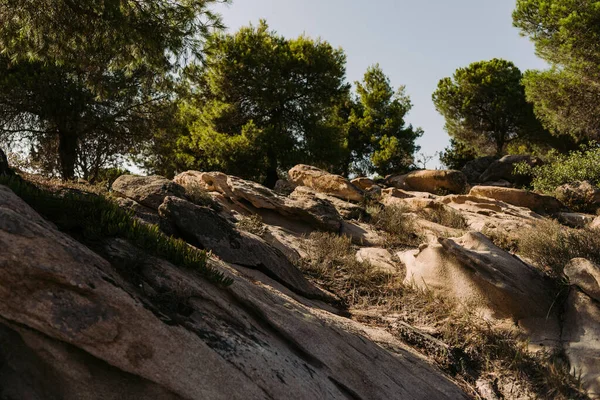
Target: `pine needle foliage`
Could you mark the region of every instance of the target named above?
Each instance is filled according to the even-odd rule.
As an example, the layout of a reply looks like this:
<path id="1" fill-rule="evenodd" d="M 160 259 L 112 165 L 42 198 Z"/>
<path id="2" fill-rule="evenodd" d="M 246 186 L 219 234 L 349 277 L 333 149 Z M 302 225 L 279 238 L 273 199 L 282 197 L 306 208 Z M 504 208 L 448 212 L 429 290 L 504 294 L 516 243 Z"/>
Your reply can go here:
<path id="1" fill-rule="evenodd" d="M 204 251 L 198 250 L 190 246 L 183 240 L 167 236 L 161 232 L 158 226 L 145 224 L 136 219 L 128 212 L 122 209 L 116 204 L 105 197 L 86 193 L 70 191 L 62 194 L 45 191 L 17 177 L 0 177 L 0 184 L 6 185 L 18 196 L 44 217 L 51 221 L 62 231 L 69 234 L 86 244 L 92 245 L 108 238 L 124 238 L 137 247 L 152 255 L 169 261 L 179 267 L 195 271 L 212 283 L 224 287 L 231 285 L 234 281 L 207 264 L 208 254 Z"/>

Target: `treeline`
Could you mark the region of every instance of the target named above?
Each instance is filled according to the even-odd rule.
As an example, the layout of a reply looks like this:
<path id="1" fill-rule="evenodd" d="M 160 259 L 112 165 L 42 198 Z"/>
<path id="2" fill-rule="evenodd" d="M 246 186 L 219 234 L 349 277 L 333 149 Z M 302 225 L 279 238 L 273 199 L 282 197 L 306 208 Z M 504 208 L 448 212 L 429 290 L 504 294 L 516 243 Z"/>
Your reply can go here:
<path id="1" fill-rule="evenodd" d="M 580 148 L 588 149 L 590 144 L 595 147 L 600 134 L 600 9 L 598 2 L 571 0 L 518 0 L 513 15 L 513 24 L 520 29 L 522 35 L 529 37 L 535 45 L 537 55 L 549 63 L 551 69 L 544 71 L 529 70 L 523 73 L 511 62 L 497 59 L 475 63 L 457 70 L 453 76 L 441 80 L 433 97 L 436 108 L 446 118 L 446 129 L 451 137 L 451 145 L 441 156 L 442 162 L 452 168 L 460 167 L 466 162 L 479 156 L 524 153 L 557 159 L 558 155 Z"/>
<path id="2" fill-rule="evenodd" d="M 416 147 L 415 141 L 423 132 L 404 122 L 412 104 L 402 88 L 394 88 L 379 66 L 370 67 L 353 91 L 346 79 L 346 55 L 326 42 L 303 36 L 293 39 L 285 38 L 270 30 L 265 20 L 231 34 L 224 34 L 220 19 L 209 10 L 218 0 L 167 1 L 163 0 L 112 1 L 27 0 L 3 2 L 0 6 L 0 123 L 3 141 L 28 147 L 30 167 L 68 180 L 78 176 L 94 181 L 102 178 L 108 168 L 119 164 L 123 157 L 132 158 L 147 171 L 169 176 L 184 169 L 219 170 L 274 185 L 280 172 L 298 163 L 308 163 L 344 174 L 385 174 L 410 168 Z"/>
<path id="3" fill-rule="evenodd" d="M 68 0 L 4 0 L 0 5 L 0 139 L 2 144 L 28 154 L 25 165 L 43 173 L 69 179 L 79 176 L 92 181 L 100 180 L 129 159 L 148 172 L 170 176 L 185 169 L 217 170 L 274 185 L 281 172 L 298 163 L 312 164 L 343 175 L 389 174 L 413 169 L 417 140 L 424 132 L 405 121 L 412 105 L 404 87 L 394 88 L 378 64 L 367 69 L 362 80 L 351 85 L 346 78 L 346 57 L 343 51 L 322 40 L 308 37 L 286 38 L 269 29 L 266 21 L 226 34 L 219 18 L 210 9 L 221 0 L 89 0 L 81 3 Z M 535 42 L 538 55 L 550 63 L 551 70 L 522 72 L 511 62 L 497 59 L 474 63 L 441 80 L 433 97 L 436 108 L 445 118 L 452 145 L 440 156 L 445 165 L 456 169 L 474 157 L 512 153 L 545 154 L 551 150 L 566 152 L 599 136 L 600 62 L 600 9 L 594 3 L 571 0 L 518 0 L 513 23 Z"/>

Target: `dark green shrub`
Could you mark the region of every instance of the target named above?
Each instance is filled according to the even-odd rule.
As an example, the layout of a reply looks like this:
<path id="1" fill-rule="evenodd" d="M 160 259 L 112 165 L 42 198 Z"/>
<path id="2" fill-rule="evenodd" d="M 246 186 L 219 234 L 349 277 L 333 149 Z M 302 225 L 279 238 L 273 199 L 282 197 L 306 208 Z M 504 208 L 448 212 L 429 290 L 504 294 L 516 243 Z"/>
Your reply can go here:
<path id="1" fill-rule="evenodd" d="M 207 253 L 189 246 L 185 241 L 164 235 L 157 226 L 145 224 L 136 219 L 128 212 L 122 209 L 116 204 L 102 196 L 81 193 L 69 192 L 61 195 L 42 190 L 35 186 L 19 178 L 0 177 L 0 183 L 7 186 L 41 215 L 56 224 L 60 230 L 69 234 L 87 244 L 92 244 L 106 238 L 117 237 L 125 239 L 137 247 L 157 257 L 165 259 L 180 267 L 197 271 L 201 275 L 213 283 L 224 286 L 230 285 L 233 281 L 217 270 L 207 265 Z"/>
<path id="2" fill-rule="evenodd" d="M 577 181 L 589 181 L 592 185 L 600 186 L 600 146 L 596 143 L 592 143 L 566 155 L 553 151 L 547 155 L 547 161 L 544 165 L 532 167 L 524 163 L 518 164 L 515 169 L 515 174 L 530 175 L 533 179 L 532 184 L 533 190 L 543 193 L 552 194 L 555 190 L 559 186 Z"/>

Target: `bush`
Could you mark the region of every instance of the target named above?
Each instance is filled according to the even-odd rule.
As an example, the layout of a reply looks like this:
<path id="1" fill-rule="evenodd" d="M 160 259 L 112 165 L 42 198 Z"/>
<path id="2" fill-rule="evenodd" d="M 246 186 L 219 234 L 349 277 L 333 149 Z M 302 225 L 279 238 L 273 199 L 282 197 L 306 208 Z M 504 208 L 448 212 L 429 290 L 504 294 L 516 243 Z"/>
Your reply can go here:
<path id="1" fill-rule="evenodd" d="M 553 151 L 549 153 L 545 164 L 540 166 L 532 167 L 524 163 L 518 164 L 515 168 L 515 173 L 522 175 L 530 175 L 533 179 L 532 184 L 533 190 L 543 193 L 552 194 L 558 186 L 578 181 L 587 181 L 596 186 L 600 186 L 600 146 L 596 143 L 592 143 L 584 146 L 578 151 L 574 151 L 566 155 Z"/>
<path id="2" fill-rule="evenodd" d="M 416 223 L 416 218 L 411 214 L 408 208 L 398 205 L 389 206 L 385 207 L 379 205 L 375 206 L 370 206 L 367 210 L 370 216 L 372 224 L 377 228 L 387 233 L 386 238 L 388 246 L 394 247 L 399 246 L 417 246 L 422 242 L 423 238 L 422 232 Z"/>
<path id="3" fill-rule="evenodd" d="M 574 258 L 585 258 L 596 263 L 600 263 L 600 236 L 597 231 L 590 229 L 575 229 L 567 228 L 552 220 L 546 220 L 537 224 L 532 228 L 523 231 L 518 237 L 518 250 L 521 255 L 528 258 L 538 267 L 550 271 L 558 276 L 562 276 L 563 271 L 568 262 Z"/>
<path id="4" fill-rule="evenodd" d="M 137 247 L 157 257 L 165 259 L 180 267 L 196 271 L 212 283 L 224 286 L 231 285 L 233 281 L 217 270 L 207 265 L 207 253 L 189 246 L 185 241 L 165 236 L 157 226 L 146 224 L 136 219 L 129 213 L 103 196 L 73 192 L 69 192 L 62 194 L 45 191 L 19 178 L 12 178 L 0 177 L 0 184 L 6 185 L 18 196 L 44 217 L 54 223 L 62 231 L 91 246 L 106 238 L 119 237 L 127 240 Z"/>

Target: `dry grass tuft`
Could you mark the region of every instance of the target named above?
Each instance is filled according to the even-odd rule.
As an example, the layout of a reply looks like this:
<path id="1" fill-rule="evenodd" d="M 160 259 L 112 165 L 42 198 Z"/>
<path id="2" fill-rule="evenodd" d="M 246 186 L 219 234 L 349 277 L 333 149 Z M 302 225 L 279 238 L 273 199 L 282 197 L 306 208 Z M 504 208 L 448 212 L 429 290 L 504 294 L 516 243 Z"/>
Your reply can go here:
<path id="1" fill-rule="evenodd" d="M 191 183 L 185 186 L 185 194 L 188 199 L 193 203 L 197 205 L 211 208 L 216 211 L 220 211 L 222 209 L 221 205 L 216 202 L 210 195 L 206 190 L 196 183 Z"/>
<path id="2" fill-rule="evenodd" d="M 423 239 L 423 234 L 416 222 L 416 218 L 407 207 L 397 205 L 384 207 L 380 205 L 367 207 L 367 211 L 370 216 L 370 221 L 376 228 L 386 232 L 386 240 L 388 247 L 407 247 L 405 246 L 415 247 L 422 243 Z"/>
<path id="3" fill-rule="evenodd" d="M 565 227 L 553 220 L 545 220 L 538 223 L 533 227 L 522 232 L 518 239 L 518 250 L 519 254 L 529 259 L 538 267 L 556 276 L 562 276 L 564 268 L 568 262 L 574 258 L 585 258 L 596 263 L 600 263 L 600 236 L 597 231 L 588 228 L 580 229 L 574 229 Z"/>
<path id="4" fill-rule="evenodd" d="M 308 257 L 301 261 L 300 268 L 314 281 L 322 287 L 334 293 L 343 300 L 344 304 L 349 307 L 360 305 L 368 305 L 381 304 L 382 300 L 390 291 L 394 292 L 396 287 L 400 287 L 400 282 L 397 277 L 381 271 L 376 268 L 369 263 L 358 261 L 355 256 L 357 251 L 353 246 L 350 238 L 329 233 L 315 232 L 309 236 L 310 244 L 307 250 Z"/>
<path id="5" fill-rule="evenodd" d="M 254 214 L 253 215 L 247 216 L 242 217 L 238 223 L 237 222 L 237 227 L 242 230 L 249 232 L 258 236 L 262 236 L 266 231 L 266 227 L 263 222 L 261 216 Z"/>
<path id="6" fill-rule="evenodd" d="M 468 225 L 464 217 L 458 212 L 454 210 L 449 207 L 436 207 L 434 208 L 428 208 L 421 210 L 418 214 L 423 218 L 429 221 L 451 228 L 461 230 L 468 230 Z"/>
<path id="7" fill-rule="evenodd" d="M 526 351 L 526 343 L 521 340 L 518 331 L 504 329 L 485 320 L 465 306 L 459 306 L 449 299 L 434 295 L 431 291 L 418 289 L 411 285 L 404 285 L 399 276 L 382 273 L 369 264 L 358 262 L 355 258 L 355 249 L 348 238 L 326 233 L 314 233 L 309 236 L 308 257 L 301 261 L 301 267 L 311 280 L 340 297 L 352 311 L 355 318 L 363 322 L 384 328 L 432 359 L 436 364 L 476 397 L 475 384 L 482 377 L 497 377 L 506 382 L 520 382 L 523 387 L 536 398 L 569 399 L 585 399 L 579 379 L 570 374 L 568 363 L 561 354 L 531 354 Z"/>

